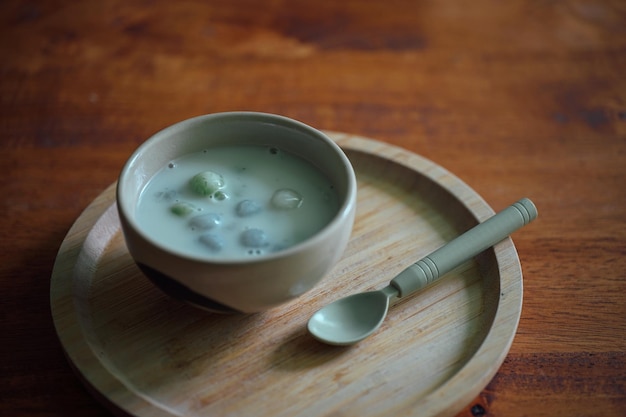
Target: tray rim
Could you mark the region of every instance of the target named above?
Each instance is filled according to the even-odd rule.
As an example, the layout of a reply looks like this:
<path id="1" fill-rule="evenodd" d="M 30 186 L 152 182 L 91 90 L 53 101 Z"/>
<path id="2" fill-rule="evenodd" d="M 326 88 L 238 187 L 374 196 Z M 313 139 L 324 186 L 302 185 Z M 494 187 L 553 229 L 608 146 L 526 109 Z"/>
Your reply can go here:
<path id="1" fill-rule="evenodd" d="M 500 283 L 500 291 L 493 320 L 480 345 L 474 353 L 460 369 L 434 391 L 420 398 L 420 415 L 448 415 L 459 410 L 458 402 L 464 406 L 477 396 L 495 375 L 509 352 L 519 324 L 523 299 L 523 278 L 518 253 L 510 237 L 493 247 Z M 135 392 L 113 376 L 107 387 L 115 393 L 115 398 L 110 398 L 99 390 L 83 372 L 83 367 L 96 365 L 106 368 L 89 346 L 83 350 L 89 357 L 78 357 L 79 348 L 68 346 L 68 340 L 80 339 L 87 346 L 87 341 L 79 337 L 81 326 L 77 311 L 66 303 L 57 302 L 56 298 L 69 290 L 71 295 L 72 281 L 60 286 L 55 284 L 62 280 L 63 272 L 59 261 L 61 254 L 76 260 L 83 243 L 95 225 L 107 212 L 115 207 L 115 181 L 98 195 L 75 220 L 61 244 L 52 270 L 50 296 L 51 313 L 56 332 L 70 366 L 92 394 L 111 411 L 128 415 L 127 410 L 145 406 L 151 407 L 150 415 L 159 416 L 178 415 L 172 410 L 167 410 L 140 392 Z M 427 167 L 426 171 L 417 171 L 447 191 L 465 207 L 478 222 L 492 216 L 494 211 L 475 191 L 453 173 L 424 157 L 395 145 L 356 135 L 331 131 L 324 131 L 342 147 L 349 150 L 369 153 L 416 171 L 415 165 Z M 75 321 L 72 334 L 62 334 L 63 321 L 73 317 Z M 513 258 L 508 266 L 509 274 L 503 277 L 501 262 L 505 252 Z M 90 228 L 81 230 L 80 219 L 98 213 Z M 71 245 L 67 238 L 75 234 L 80 234 L 79 244 Z M 513 324 L 503 329 L 498 323 L 512 320 Z M 489 365 L 484 368 L 469 365 L 482 361 Z M 447 180 L 445 184 L 439 180 L 445 176 Z M 472 388 L 468 389 L 468 378 Z M 120 401 L 128 402 L 120 405 Z"/>

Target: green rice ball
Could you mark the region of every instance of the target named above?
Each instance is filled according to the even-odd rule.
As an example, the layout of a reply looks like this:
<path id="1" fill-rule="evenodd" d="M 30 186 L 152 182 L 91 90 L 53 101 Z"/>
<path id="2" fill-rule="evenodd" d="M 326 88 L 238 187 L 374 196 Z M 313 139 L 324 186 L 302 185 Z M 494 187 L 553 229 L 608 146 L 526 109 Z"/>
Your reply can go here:
<path id="1" fill-rule="evenodd" d="M 189 184 L 193 192 L 202 196 L 211 196 L 226 185 L 222 175 L 213 171 L 205 171 L 195 175 L 195 176 L 190 179 Z"/>
<path id="2" fill-rule="evenodd" d="M 183 217 L 187 216 L 196 210 L 195 206 L 189 203 L 185 202 L 177 202 L 170 207 L 170 211 L 174 214 L 178 216 Z"/>

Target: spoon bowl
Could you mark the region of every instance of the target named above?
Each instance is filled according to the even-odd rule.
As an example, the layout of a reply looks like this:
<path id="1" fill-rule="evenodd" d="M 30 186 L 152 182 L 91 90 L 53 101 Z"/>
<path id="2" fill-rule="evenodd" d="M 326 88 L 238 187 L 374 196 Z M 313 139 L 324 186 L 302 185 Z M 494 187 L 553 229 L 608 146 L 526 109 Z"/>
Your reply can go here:
<path id="1" fill-rule="evenodd" d="M 352 295 L 336 301 L 317 311 L 308 322 L 308 330 L 317 340 L 333 345 L 342 346 L 354 344 L 375 332 L 381 325 L 385 318 L 392 298 L 397 297 L 398 291 L 389 286 L 382 290 L 366 292 Z"/>
<path id="2" fill-rule="evenodd" d="M 409 295 L 427 286 L 446 273 L 507 237 L 511 233 L 534 220 L 537 216 L 537 209 L 530 199 L 524 198 L 466 232 L 405 269 L 391 281 L 389 285 L 381 290 L 352 295 L 329 304 L 312 315 L 307 326 L 310 333 L 319 341 L 333 345 L 349 345 L 359 342 L 374 333 L 381 325 L 387 313 L 391 300 Z"/>

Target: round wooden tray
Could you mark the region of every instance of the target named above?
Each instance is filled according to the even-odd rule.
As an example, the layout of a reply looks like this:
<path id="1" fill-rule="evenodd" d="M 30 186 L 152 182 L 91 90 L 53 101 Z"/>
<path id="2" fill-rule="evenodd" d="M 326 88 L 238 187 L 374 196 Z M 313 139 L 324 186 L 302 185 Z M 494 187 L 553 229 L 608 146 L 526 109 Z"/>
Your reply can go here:
<path id="1" fill-rule="evenodd" d="M 112 184 L 80 215 L 61 245 L 51 278 L 51 307 L 56 330 L 72 366 L 94 394 L 118 414 L 137 416 L 269 416 L 274 417 L 313 416 L 452 416 L 474 399 L 496 373 L 511 345 L 522 309 L 522 274 L 516 250 L 510 237 L 459 267 L 428 288 L 394 306 L 381 330 L 353 347 L 331 347 L 315 341 L 306 331 L 307 320 L 317 309 L 344 295 L 382 287 L 404 268 L 494 212 L 470 187 L 446 170 L 414 153 L 377 141 L 344 134 L 328 132 L 346 152 L 358 174 L 358 214 L 351 240 L 341 261 L 317 287 L 293 302 L 264 313 L 249 315 L 222 315 L 207 313 L 169 298 L 150 284 L 133 263 L 125 247 L 115 205 L 115 190 Z"/>

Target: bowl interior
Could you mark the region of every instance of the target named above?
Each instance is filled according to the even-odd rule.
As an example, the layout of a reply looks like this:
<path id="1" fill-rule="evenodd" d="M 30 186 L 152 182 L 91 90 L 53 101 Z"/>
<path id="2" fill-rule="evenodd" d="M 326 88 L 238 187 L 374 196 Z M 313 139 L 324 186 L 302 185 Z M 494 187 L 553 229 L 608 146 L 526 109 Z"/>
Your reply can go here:
<path id="1" fill-rule="evenodd" d="M 128 161 L 120 176 L 118 188 L 118 203 L 128 222 L 134 229 L 141 230 L 134 218 L 136 208 L 141 192 L 153 175 L 173 160 L 187 154 L 201 151 L 208 148 L 227 145 L 257 145 L 274 146 L 307 160 L 328 177 L 335 187 L 339 200 L 339 210 L 333 221 L 341 221 L 355 200 L 356 183 L 350 162 L 338 146 L 329 138 L 322 133 L 297 121 L 274 115 L 238 112 L 202 116 L 184 121 L 171 126 L 157 133 L 138 148 Z"/>

